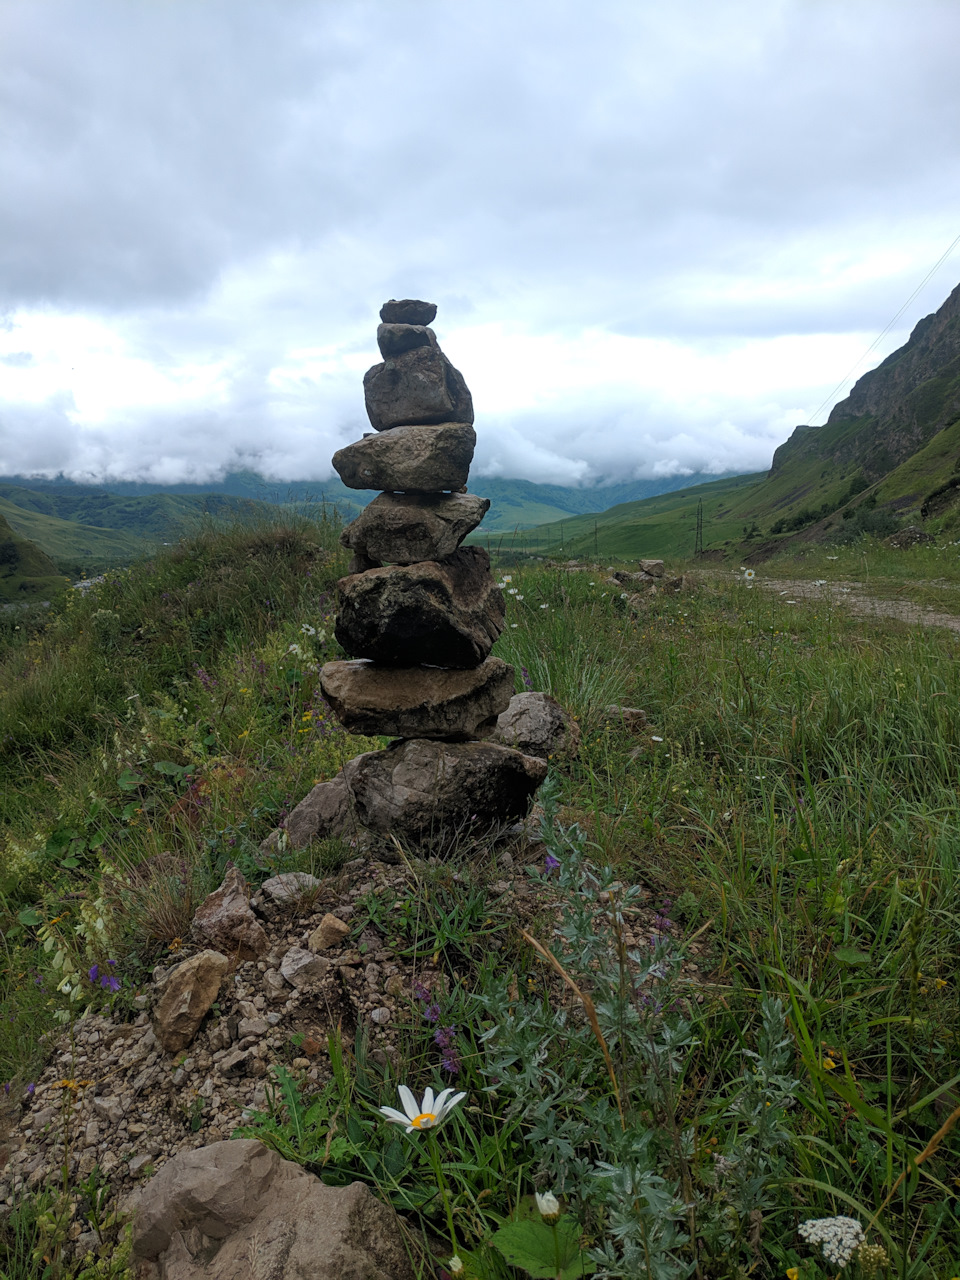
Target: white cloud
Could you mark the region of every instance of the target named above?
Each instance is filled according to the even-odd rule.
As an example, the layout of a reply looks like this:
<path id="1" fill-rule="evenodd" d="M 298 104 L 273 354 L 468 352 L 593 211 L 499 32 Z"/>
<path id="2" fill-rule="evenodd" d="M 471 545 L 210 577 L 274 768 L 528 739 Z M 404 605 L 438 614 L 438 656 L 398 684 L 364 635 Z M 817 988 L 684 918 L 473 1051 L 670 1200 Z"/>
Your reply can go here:
<path id="1" fill-rule="evenodd" d="M 957 232 L 960 9 L 950 0 L 728 0 L 685 0 L 671 7 L 648 0 L 495 0 L 478 7 L 441 0 L 207 1 L 47 0 L 0 7 L 0 158 L 7 196 L 0 209 L 0 283 L 9 311 L 0 334 L 0 470 L 206 479 L 247 464 L 281 479 L 324 477 L 332 450 L 364 430 L 361 374 L 375 359 L 376 310 L 387 296 L 425 296 L 438 302 L 437 334 L 475 393 L 479 470 L 577 484 L 601 475 L 766 467 L 774 447 L 831 391 Z M 933 279 L 904 318 L 906 327 L 941 303 L 958 271 L 954 264 Z M 891 333 L 875 360 L 904 340 L 906 329 Z"/>

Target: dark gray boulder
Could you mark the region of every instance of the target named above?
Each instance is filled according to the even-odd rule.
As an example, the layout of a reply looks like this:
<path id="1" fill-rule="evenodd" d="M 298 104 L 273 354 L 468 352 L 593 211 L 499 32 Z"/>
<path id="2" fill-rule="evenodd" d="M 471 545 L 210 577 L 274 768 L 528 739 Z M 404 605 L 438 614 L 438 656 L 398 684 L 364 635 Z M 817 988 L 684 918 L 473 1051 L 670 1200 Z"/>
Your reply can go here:
<path id="1" fill-rule="evenodd" d="M 418 840 L 432 836 L 478 833 L 525 818 L 536 790 L 546 776 L 547 762 L 503 746 L 480 742 L 455 743 L 424 739 L 409 739 L 377 752 L 366 753 L 347 762 L 343 771 L 361 823 L 373 832 L 396 834 Z"/>
<path id="2" fill-rule="evenodd" d="M 339 581 L 340 606 L 335 629 L 337 640 L 349 655 L 392 666 L 432 665 L 463 668 L 478 666 L 489 654 L 505 623 L 505 599 L 489 573 L 489 557 L 483 548 L 462 547 L 446 560 L 373 569 L 343 578 Z"/>
<path id="3" fill-rule="evenodd" d="M 430 325 L 438 313 L 436 304 L 414 299 L 408 299 L 398 300 L 392 299 L 384 303 L 380 311 L 380 320 L 385 323 L 397 323 L 413 325 Z"/>
<path id="4" fill-rule="evenodd" d="M 471 423 L 475 420 L 472 398 L 461 374 L 436 345 L 421 345 L 392 357 L 368 370 L 364 377 L 365 404 L 369 420 L 376 430 L 385 431 L 398 426 L 460 422 Z"/>
<path id="5" fill-rule="evenodd" d="M 385 360 L 400 355 L 409 350 L 424 346 L 437 347 L 436 337 L 431 329 L 422 325 L 400 324 L 381 324 L 377 331 L 377 340 L 379 348 Z"/>

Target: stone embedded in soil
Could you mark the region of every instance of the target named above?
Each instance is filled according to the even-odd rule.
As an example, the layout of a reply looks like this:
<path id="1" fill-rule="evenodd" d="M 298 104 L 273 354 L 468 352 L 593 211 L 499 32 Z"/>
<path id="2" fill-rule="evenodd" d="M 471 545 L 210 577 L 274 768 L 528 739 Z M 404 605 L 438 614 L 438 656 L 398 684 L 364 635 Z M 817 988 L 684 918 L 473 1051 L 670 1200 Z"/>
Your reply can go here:
<path id="1" fill-rule="evenodd" d="M 363 378 L 366 410 L 372 426 L 379 431 L 387 431 L 398 426 L 452 422 L 472 423 L 474 419 L 472 397 L 461 374 L 450 362 L 437 345 L 417 346 L 370 368 Z"/>
<path id="2" fill-rule="evenodd" d="M 383 304 L 379 314 L 381 322 L 389 324 L 428 325 L 432 323 L 437 313 L 437 304 L 415 299 L 407 299 L 399 300 L 391 299 Z"/>
<path id="3" fill-rule="evenodd" d="M 191 1042 L 205 1016 L 217 998 L 221 981 L 229 966 L 228 958 L 217 951 L 205 950 L 176 966 L 167 977 L 153 1017 L 154 1033 L 163 1050 L 169 1053 L 179 1052 Z"/>
<path id="4" fill-rule="evenodd" d="M 314 953 L 328 949 L 343 942 L 350 935 L 350 925 L 328 911 L 324 916 L 320 923 L 310 936 L 308 940 L 308 949 Z"/>
<path id="5" fill-rule="evenodd" d="M 377 329 L 377 340 L 379 348 L 385 360 L 398 356 L 409 350 L 424 346 L 437 347 L 436 337 L 431 328 L 421 325 L 394 323 L 382 323 Z"/>
<path id="6" fill-rule="evenodd" d="M 316 784 L 308 794 L 288 815 L 282 828 L 276 828 L 261 842 L 260 849 L 263 854 L 274 854 L 282 847 L 292 850 L 299 850 L 316 841 L 335 836 L 343 836 L 355 829 L 349 793 L 339 773 L 334 779 Z"/>
<path id="7" fill-rule="evenodd" d="M 377 435 L 371 434 L 337 451 L 333 456 L 332 462 L 342 481 L 348 488 L 431 493 L 460 490 L 465 486 L 476 443 L 476 434 L 471 424 L 453 421 L 439 425 L 410 425 Z"/>
<path id="8" fill-rule="evenodd" d="M 483 737 L 492 732 L 498 715 L 507 709 L 514 687 L 514 668 L 492 655 L 476 667 L 465 669 L 445 669 L 430 666 L 385 667 L 363 660 L 330 662 L 320 670 L 321 691 L 346 729 L 357 734 L 381 734 L 406 738 L 431 737 L 450 739 Z"/>
<path id="9" fill-rule="evenodd" d="M 499 716 L 490 740 L 515 748 L 526 754 L 545 759 L 561 749 L 575 755 L 580 739 L 580 731 L 575 721 L 556 699 L 546 693 L 530 691 L 515 695 L 510 700 L 509 705 Z"/>
<path id="10" fill-rule="evenodd" d="M 269 949 L 269 938 L 250 907 L 250 894 L 244 878 L 238 868 L 230 869 L 220 887 L 206 898 L 195 914 L 192 927 L 196 935 L 216 950 L 240 960 L 257 959 Z"/>
<path id="11" fill-rule="evenodd" d="M 287 951 L 282 960 L 279 971 L 289 984 L 299 990 L 308 988 L 325 976 L 331 961 L 304 948 L 294 947 Z"/>
<path id="12" fill-rule="evenodd" d="M 490 501 L 473 494 L 398 494 L 380 493 L 341 534 L 340 543 L 358 556 L 380 565 L 388 563 L 409 564 L 446 558 L 456 551 L 465 536 L 479 525 L 490 506 Z"/>
<path id="13" fill-rule="evenodd" d="M 463 547 L 444 561 L 374 569 L 339 580 L 340 605 L 335 630 L 336 638 L 349 655 L 392 666 L 433 665 L 460 668 L 477 667 L 484 661 L 503 629 L 505 617 L 504 596 L 489 574 L 489 557 L 483 548 Z"/>
<path id="14" fill-rule="evenodd" d="M 254 1280 L 259 1277 L 281 1280 L 310 1276 L 314 1280 L 412 1280 L 413 1272 L 397 1213 L 358 1181 L 343 1187 L 328 1186 L 312 1173 L 272 1151 L 254 1138 L 216 1142 L 196 1150 L 180 1152 L 155 1175 L 139 1194 L 133 1226 L 133 1259 L 138 1276 L 170 1280 Z"/>
<path id="15" fill-rule="evenodd" d="M 424 739 L 412 739 L 354 758 L 343 767 L 362 824 L 376 832 L 396 834 L 418 840 L 435 836 L 448 838 L 458 832 L 466 836 L 517 821 L 527 815 L 534 793 L 546 776 L 547 762 L 503 746 L 480 742 L 453 743 Z"/>

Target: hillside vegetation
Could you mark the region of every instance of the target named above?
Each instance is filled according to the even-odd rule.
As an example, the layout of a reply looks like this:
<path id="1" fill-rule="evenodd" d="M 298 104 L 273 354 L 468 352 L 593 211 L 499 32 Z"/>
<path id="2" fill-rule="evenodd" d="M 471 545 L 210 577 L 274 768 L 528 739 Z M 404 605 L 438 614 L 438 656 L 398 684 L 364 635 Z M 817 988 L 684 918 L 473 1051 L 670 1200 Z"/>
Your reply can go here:
<path id="1" fill-rule="evenodd" d="M 683 592 L 635 598 L 588 565 L 574 571 L 548 564 L 507 571 L 508 624 L 495 652 L 516 665 L 517 687 L 550 691 L 579 719 L 580 753 L 556 756 L 545 792 L 547 852 L 472 837 L 432 865 L 407 848 L 408 897 L 383 896 L 374 870 L 350 920 L 355 940 L 370 923 L 447 973 L 441 1018 L 457 1038 L 456 1075 L 444 1074 L 415 999 L 397 1062 L 378 1069 L 330 1028 L 343 1091 L 334 1104 L 357 1144 L 348 1173 L 368 1181 L 387 1148 L 375 1107 L 396 1102 L 396 1085 L 456 1084 L 469 1099 L 441 1131 L 445 1188 L 404 1209 L 411 1225 L 445 1237 L 449 1206 L 468 1273 L 504 1280 L 526 1274 L 488 1243 L 525 1192 L 556 1188 L 592 1248 L 635 1261 L 615 1274 L 641 1275 L 644 1249 L 656 1248 L 658 1277 L 831 1276 L 837 1271 L 797 1239 L 798 1222 L 840 1214 L 857 1218 L 890 1263 L 882 1273 L 933 1280 L 955 1275 L 960 1254 L 957 1105 L 960 1011 L 956 943 L 960 921 L 960 669 L 955 635 L 937 630 L 857 622 L 826 601 L 788 600 L 741 573 L 687 575 Z M 333 842 L 265 861 L 258 844 L 314 783 L 378 742 L 350 737 L 332 720 L 318 692 L 317 666 L 336 655 L 333 585 L 345 566 L 334 522 L 284 522 L 204 531 L 48 613 L 0 615 L 1 922 L 6 943 L 0 1058 L 12 1099 L 26 1099 L 44 1051 L 39 1034 L 89 1007 L 132 1018 L 143 978 L 187 937 L 193 910 L 234 862 L 253 885 L 282 868 L 332 875 L 354 852 Z M 67 1171 L 58 1188 L 24 1190 L 3 1230 L 0 1274 L 26 1280 L 44 1249 L 53 1275 L 80 1274 L 65 1248 L 70 1221 L 93 1210 Z M 607 1059 L 579 1005 L 519 932 L 523 924 L 595 995 Z M 280 1061 L 294 1090 L 261 1129 L 298 1152 L 295 1050 Z M 385 1197 L 433 1178 L 425 1147 L 403 1141 Z M 651 938 L 641 937 L 636 984 L 617 937 L 639 902 L 656 910 Z M 545 908 L 518 918 L 504 878 L 531 884 Z M 110 959 L 118 978 L 115 994 L 82 976 Z M 79 974 L 73 1003 L 56 990 L 64 972 Z M 125 1274 L 105 1255 L 88 1277 Z M 894 554 L 861 541 L 861 564 Z M 901 579 L 927 563 L 902 552 Z M 647 718 L 611 713 L 611 706 L 642 708 Z"/>

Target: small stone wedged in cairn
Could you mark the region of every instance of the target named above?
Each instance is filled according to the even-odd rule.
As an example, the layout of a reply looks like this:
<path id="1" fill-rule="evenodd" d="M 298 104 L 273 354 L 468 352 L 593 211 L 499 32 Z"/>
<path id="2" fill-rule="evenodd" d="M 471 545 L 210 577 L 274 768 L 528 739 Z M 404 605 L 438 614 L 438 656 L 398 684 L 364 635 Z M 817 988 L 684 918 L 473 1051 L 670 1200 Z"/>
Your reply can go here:
<path id="1" fill-rule="evenodd" d="M 462 376 L 437 345 L 426 344 L 413 347 L 393 356 L 368 370 L 364 377 L 365 406 L 371 424 L 377 431 L 386 431 L 399 426 L 457 422 L 472 423 L 474 419 L 472 397 Z"/>
<path id="2" fill-rule="evenodd" d="M 409 324 L 381 324 L 377 331 L 378 346 L 385 360 L 398 356 L 409 350 L 424 346 L 438 347 L 437 340 L 433 330 L 425 326 Z"/>
<path id="3" fill-rule="evenodd" d="M 490 574 L 488 553 L 479 547 L 462 547 L 444 561 L 372 569 L 339 580 L 340 607 L 335 628 L 336 639 L 348 654 L 393 667 L 428 665 L 461 668 L 478 666 L 489 654 L 505 623 L 505 599 Z"/>
<path id="4" fill-rule="evenodd" d="M 383 304 L 379 314 L 381 322 L 423 326 L 430 325 L 436 317 L 437 311 L 436 304 L 416 299 L 407 299 L 399 300 L 391 299 Z"/>
<path id="5" fill-rule="evenodd" d="M 377 435 L 371 434 L 337 451 L 333 456 L 332 462 L 342 481 L 348 488 L 431 493 L 460 490 L 465 486 L 476 443 L 475 431 L 470 423 L 450 422 L 439 425 L 408 425 Z"/>
<path id="6" fill-rule="evenodd" d="M 490 500 L 470 494 L 398 494 L 386 492 L 374 499 L 355 520 L 344 529 L 340 537 L 341 544 L 352 551 L 359 561 L 371 561 L 363 567 L 373 567 L 387 563 L 406 564 L 445 559 L 455 552 L 466 535 L 479 525 L 490 505 Z"/>
<path id="7" fill-rule="evenodd" d="M 507 825 L 526 816 L 534 793 L 547 774 L 547 762 L 509 748 L 484 742 L 453 743 L 429 739 L 407 739 L 380 751 L 367 753 L 346 762 L 343 773 L 354 799 L 359 821 L 370 830 L 384 834 L 393 833 L 414 839 L 475 833 L 479 835 L 493 827 Z"/>
<path id="8" fill-rule="evenodd" d="M 467 669 L 446 669 L 424 666 L 404 668 L 382 667 L 365 660 L 329 662 L 319 672 L 323 695 L 345 728 L 352 733 L 417 738 L 426 737 L 458 741 L 486 737 L 494 730 L 498 717 L 509 705 L 514 686 L 514 669 L 500 658 L 488 657 L 481 665 Z"/>

